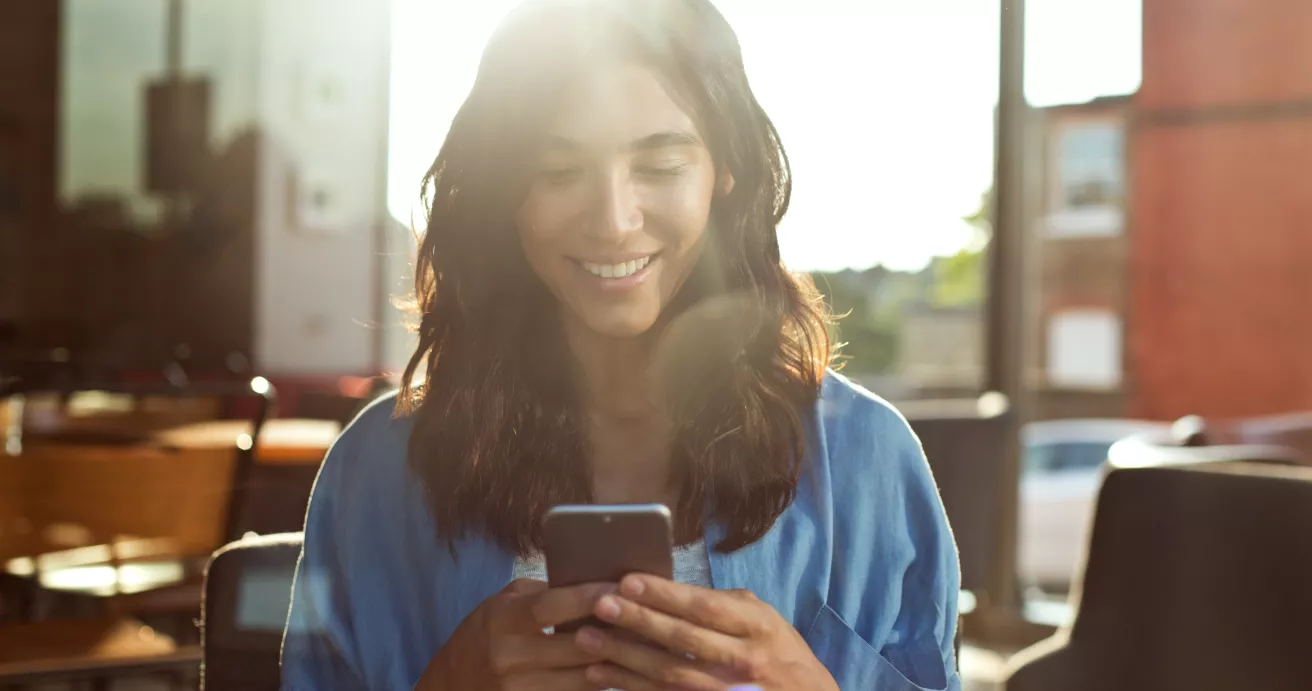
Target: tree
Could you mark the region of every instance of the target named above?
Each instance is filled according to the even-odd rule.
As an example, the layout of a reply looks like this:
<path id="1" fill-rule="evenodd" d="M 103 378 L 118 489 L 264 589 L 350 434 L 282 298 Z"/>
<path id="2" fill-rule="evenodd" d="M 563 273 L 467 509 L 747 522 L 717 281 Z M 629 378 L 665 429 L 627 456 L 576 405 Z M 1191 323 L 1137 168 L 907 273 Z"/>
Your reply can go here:
<path id="1" fill-rule="evenodd" d="M 934 287 L 931 302 L 935 307 L 973 307 L 983 304 L 985 293 L 986 253 L 991 231 L 991 193 L 986 192 L 981 199 L 979 209 L 962 219 L 975 228 L 975 233 L 968 245 L 954 255 L 936 258 L 933 263 Z"/>
<path id="2" fill-rule="evenodd" d="M 881 310 L 872 301 L 872 295 L 888 286 L 882 285 L 893 272 L 878 267 L 864 272 L 815 273 L 812 277 L 823 294 L 831 313 L 839 320 L 828 329 L 831 343 L 842 346 L 838 349 L 840 360 L 851 373 L 872 374 L 887 372 L 896 362 L 899 344 L 900 314 L 895 311 Z"/>

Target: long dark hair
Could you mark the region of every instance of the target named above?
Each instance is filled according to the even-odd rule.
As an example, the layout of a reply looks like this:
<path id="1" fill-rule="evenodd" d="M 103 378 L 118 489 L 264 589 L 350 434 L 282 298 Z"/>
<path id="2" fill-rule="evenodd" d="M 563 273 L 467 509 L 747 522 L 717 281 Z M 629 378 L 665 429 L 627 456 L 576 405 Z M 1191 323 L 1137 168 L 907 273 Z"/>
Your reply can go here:
<path id="1" fill-rule="evenodd" d="M 534 153 L 567 79 L 601 60 L 634 60 L 652 69 L 702 128 L 717 169 L 730 170 L 736 184 L 713 203 L 705 249 L 692 275 L 663 315 L 656 367 L 673 427 L 671 455 L 682 488 L 675 514 L 681 540 L 700 534 L 706 516 L 727 528 L 717 549 L 728 552 L 760 539 L 793 500 L 807 444 L 808 412 L 818 394 L 830 356 L 825 307 L 809 278 L 790 274 L 781 263 L 775 231 L 788 206 L 792 184 L 788 161 L 776 130 L 750 90 L 736 35 L 708 0 L 530 0 L 506 18 L 485 49 L 476 80 L 422 186 L 428 220 L 415 265 L 418 347 L 407 368 L 398 411 L 414 418 L 408 461 L 427 490 L 440 534 L 449 541 L 478 530 L 518 554 L 541 547 L 540 518 L 554 504 L 589 502 L 588 442 L 580 410 L 578 386 L 553 299 L 526 263 L 515 225 L 516 212 L 527 192 Z M 424 381 L 411 385 L 423 367 Z"/>

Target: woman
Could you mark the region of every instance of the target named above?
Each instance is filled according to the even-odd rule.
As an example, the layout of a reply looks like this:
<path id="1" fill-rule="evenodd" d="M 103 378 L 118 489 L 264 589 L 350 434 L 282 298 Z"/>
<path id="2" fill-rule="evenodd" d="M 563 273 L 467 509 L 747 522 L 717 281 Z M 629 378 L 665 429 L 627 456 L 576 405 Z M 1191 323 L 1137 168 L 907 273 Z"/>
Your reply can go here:
<path id="1" fill-rule="evenodd" d="M 722 689 L 749 683 L 766 690 L 959 688 L 953 654 L 958 576 L 956 551 L 924 456 L 904 420 L 885 403 L 826 369 L 830 356 L 822 303 L 811 285 L 782 268 L 775 233 L 789 200 L 790 173 L 777 133 L 749 89 L 735 35 L 708 0 L 531 0 L 505 20 L 487 46 L 476 81 L 424 183 L 429 218 L 417 261 L 418 346 L 405 380 L 422 371 L 425 382 L 371 407 L 349 427 L 327 457 L 313 493 L 283 652 L 284 690 L 344 689 Z M 632 575 L 621 582 L 548 590 L 543 583 L 540 519 L 554 504 L 663 502 L 673 509 L 676 526 L 676 580 Z M 544 630 L 590 614 L 615 626 L 552 636 Z"/>

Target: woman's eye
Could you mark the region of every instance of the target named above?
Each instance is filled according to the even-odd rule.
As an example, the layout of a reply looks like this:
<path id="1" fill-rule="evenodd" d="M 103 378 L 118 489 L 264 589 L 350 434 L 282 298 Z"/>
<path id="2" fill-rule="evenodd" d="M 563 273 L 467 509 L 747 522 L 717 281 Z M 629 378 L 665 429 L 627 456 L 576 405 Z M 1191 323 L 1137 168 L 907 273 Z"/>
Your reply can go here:
<path id="1" fill-rule="evenodd" d="M 636 167 L 635 171 L 641 175 L 652 177 L 676 177 L 682 174 L 686 171 L 687 166 L 680 163 L 679 164 L 663 165 L 648 165 Z"/>
<path id="2" fill-rule="evenodd" d="M 549 168 L 538 171 L 538 178 L 544 182 L 551 185 L 564 185 L 572 183 L 580 177 L 581 173 L 581 169 L 577 167 L 564 167 L 560 168 Z"/>

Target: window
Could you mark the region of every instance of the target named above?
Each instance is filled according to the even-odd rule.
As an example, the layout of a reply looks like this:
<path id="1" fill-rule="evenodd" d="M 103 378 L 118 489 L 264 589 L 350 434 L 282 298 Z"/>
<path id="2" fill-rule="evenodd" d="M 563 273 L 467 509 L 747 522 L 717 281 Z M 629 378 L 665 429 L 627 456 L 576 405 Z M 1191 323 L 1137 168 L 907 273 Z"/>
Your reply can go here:
<path id="1" fill-rule="evenodd" d="M 1119 234 L 1123 223 L 1124 174 L 1122 125 L 1118 122 L 1099 122 L 1068 126 L 1059 130 L 1056 137 L 1053 165 L 1055 193 L 1048 221 L 1049 234 L 1059 236 L 1102 236 Z"/>
<path id="2" fill-rule="evenodd" d="M 1066 388 L 1091 389 L 1114 389 L 1121 385 L 1121 359 L 1122 343 L 1120 318 L 1112 312 L 1100 310 L 1069 310 L 1054 315 L 1048 323 L 1047 366 L 1047 379 L 1052 386 Z"/>

